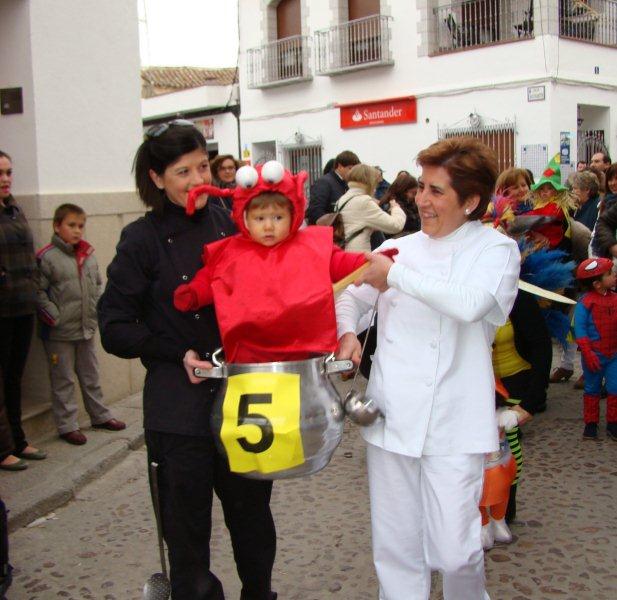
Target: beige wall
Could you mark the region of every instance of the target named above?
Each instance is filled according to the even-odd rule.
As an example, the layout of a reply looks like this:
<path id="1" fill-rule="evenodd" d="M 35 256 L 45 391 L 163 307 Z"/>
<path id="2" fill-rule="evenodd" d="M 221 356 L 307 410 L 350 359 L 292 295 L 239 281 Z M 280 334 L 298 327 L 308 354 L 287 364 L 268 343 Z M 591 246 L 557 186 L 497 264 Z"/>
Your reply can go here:
<path id="1" fill-rule="evenodd" d="M 85 237 L 94 247 L 102 276 L 106 280 L 106 270 L 115 253 L 115 248 L 123 227 L 143 214 L 144 210 L 135 193 L 121 192 L 117 193 L 45 195 L 15 197 L 25 212 L 34 235 L 36 249 L 49 243 L 52 232 L 52 218 L 55 207 L 67 201 L 83 207 L 88 216 Z M 28 435 L 35 437 L 53 429 L 50 411 L 50 391 L 47 361 L 40 339 L 35 331 L 23 381 L 23 407 L 24 426 Z M 103 350 L 98 333 L 96 337 L 100 367 L 101 382 L 106 401 L 110 404 L 119 399 L 141 390 L 145 371 L 138 360 L 125 360 L 109 355 Z M 89 423 L 76 385 L 80 408 L 80 418 Z"/>

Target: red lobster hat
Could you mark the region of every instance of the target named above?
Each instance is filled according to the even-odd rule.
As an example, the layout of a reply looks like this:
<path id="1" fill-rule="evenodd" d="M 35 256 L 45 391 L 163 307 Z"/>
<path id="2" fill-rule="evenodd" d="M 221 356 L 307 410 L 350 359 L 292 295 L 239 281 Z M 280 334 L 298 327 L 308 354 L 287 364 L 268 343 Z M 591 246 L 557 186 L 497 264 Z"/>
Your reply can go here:
<path id="1" fill-rule="evenodd" d="M 304 170 L 295 175 L 285 169 L 282 164 L 276 161 L 270 161 L 261 166 L 243 166 L 236 172 L 236 179 L 237 187 L 232 189 L 221 189 L 211 185 L 204 185 L 193 188 L 189 192 L 186 208 L 186 213 L 191 216 L 195 210 L 195 199 L 203 194 L 224 197 L 231 197 L 233 201 L 232 216 L 239 230 L 245 235 L 249 235 L 244 219 L 244 213 L 251 200 L 260 194 L 268 192 L 282 194 L 291 202 L 293 209 L 291 228 L 291 232 L 297 231 L 302 224 L 306 205 L 306 198 L 304 192 L 304 185 L 308 175 Z"/>
<path id="2" fill-rule="evenodd" d="M 585 279 L 594 278 L 612 270 L 613 266 L 613 260 L 606 258 L 590 258 L 581 262 L 577 268 L 576 273 L 576 279 Z"/>

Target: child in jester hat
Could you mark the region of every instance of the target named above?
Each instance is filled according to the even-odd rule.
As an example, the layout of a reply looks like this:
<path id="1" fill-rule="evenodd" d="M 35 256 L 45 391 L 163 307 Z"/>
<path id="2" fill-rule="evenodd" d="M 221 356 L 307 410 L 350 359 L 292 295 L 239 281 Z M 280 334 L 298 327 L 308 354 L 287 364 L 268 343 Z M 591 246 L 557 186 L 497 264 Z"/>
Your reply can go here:
<path id="1" fill-rule="evenodd" d="M 336 326 L 332 282 L 340 280 L 366 262 L 364 254 L 346 253 L 333 243 L 332 227 L 311 226 L 301 229 L 306 202 L 303 189 L 308 174 L 301 172 L 294 176 L 275 160 L 260 167 L 242 167 L 237 174 L 237 188 L 225 190 L 206 185 L 191 189 L 187 211 L 198 195 L 207 194 L 233 198 L 232 216 L 240 232 L 236 235 L 204 246 L 203 266 L 190 283 L 179 286 L 174 295 L 174 305 L 181 311 L 193 310 L 214 302 L 227 362 L 246 363 L 301 360 L 335 351 L 337 345 Z"/>
<path id="2" fill-rule="evenodd" d="M 599 406 L 602 380 L 604 379 L 608 394 L 606 416 L 608 437 L 617 441 L 617 294 L 613 291 L 617 281 L 613 268 L 612 260 L 605 258 L 591 258 L 581 262 L 577 269 L 576 276 L 586 291 L 576 305 L 574 315 L 574 329 L 577 343 L 581 351 L 584 377 L 584 426 L 583 439 L 598 439 Z"/>
<path id="3" fill-rule="evenodd" d="M 541 215 L 552 218 L 553 221 L 535 228 L 533 238 L 551 249 L 559 248 L 571 254 L 570 212 L 576 208 L 575 200 L 572 194 L 561 184 L 560 155 L 556 154 L 551 160 L 544 171 L 539 181 L 531 187 L 532 193 L 532 208 L 523 214 L 530 215 Z"/>

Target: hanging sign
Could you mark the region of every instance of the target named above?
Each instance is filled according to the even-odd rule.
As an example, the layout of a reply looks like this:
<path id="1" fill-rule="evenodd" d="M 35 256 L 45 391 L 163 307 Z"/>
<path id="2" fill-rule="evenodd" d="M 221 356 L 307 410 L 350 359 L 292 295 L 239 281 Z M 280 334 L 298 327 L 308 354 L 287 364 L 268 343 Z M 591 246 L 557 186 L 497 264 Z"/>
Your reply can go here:
<path id="1" fill-rule="evenodd" d="M 417 122 L 417 109 L 415 97 L 404 97 L 357 104 L 345 105 L 338 105 L 340 109 L 340 126 L 344 129 Z"/>

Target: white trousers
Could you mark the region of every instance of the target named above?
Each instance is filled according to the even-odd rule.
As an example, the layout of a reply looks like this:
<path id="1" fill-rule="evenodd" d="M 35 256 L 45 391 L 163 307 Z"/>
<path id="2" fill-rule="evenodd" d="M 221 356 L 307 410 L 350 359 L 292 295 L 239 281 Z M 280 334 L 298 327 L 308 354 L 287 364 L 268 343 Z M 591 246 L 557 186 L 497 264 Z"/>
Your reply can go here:
<path id="1" fill-rule="evenodd" d="M 373 555 L 380 586 L 380 600 L 428 600 L 430 593 L 431 570 L 442 571 L 444 600 L 490 600 L 485 588 L 484 557 L 481 541 L 481 519 L 478 507 L 482 491 L 483 473 L 483 454 L 465 454 L 450 456 L 426 456 L 415 458 L 393 453 L 369 444 L 367 454 L 371 507 Z"/>

